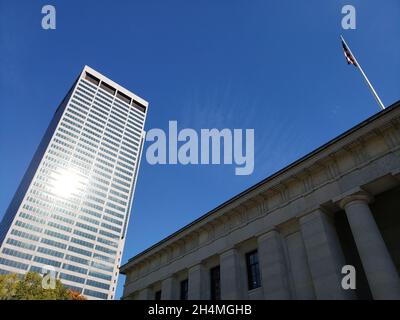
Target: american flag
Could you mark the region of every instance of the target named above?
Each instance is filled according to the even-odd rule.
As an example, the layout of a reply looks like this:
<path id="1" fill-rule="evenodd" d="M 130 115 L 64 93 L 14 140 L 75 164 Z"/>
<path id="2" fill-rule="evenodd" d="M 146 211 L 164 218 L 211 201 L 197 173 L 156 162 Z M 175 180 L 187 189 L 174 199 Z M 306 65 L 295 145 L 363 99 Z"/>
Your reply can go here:
<path id="1" fill-rule="evenodd" d="M 342 39 L 342 44 L 344 52 L 344 54 L 346 58 L 348 64 L 352 64 L 357 67 L 357 64 L 349 49 L 343 40 Z"/>

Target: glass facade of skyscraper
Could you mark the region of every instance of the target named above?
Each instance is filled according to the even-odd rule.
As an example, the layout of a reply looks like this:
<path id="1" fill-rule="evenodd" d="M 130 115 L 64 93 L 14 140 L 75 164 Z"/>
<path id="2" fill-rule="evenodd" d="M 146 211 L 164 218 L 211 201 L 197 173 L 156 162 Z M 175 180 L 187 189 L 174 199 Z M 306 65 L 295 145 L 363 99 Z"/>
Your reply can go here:
<path id="1" fill-rule="evenodd" d="M 0 273 L 16 272 L 22 274 L 31 271 L 46 273 L 48 269 L 54 269 L 58 278 L 66 285 L 91 299 L 114 299 L 119 266 L 122 254 L 143 144 L 147 102 L 90 68 L 86 66 L 57 110 L 27 171 L 0 225 Z"/>

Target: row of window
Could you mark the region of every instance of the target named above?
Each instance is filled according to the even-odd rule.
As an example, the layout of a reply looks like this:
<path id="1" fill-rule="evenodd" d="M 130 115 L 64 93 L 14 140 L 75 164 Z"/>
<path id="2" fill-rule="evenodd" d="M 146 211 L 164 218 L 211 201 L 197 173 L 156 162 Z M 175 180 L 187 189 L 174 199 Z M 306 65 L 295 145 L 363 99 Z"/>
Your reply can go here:
<path id="1" fill-rule="evenodd" d="M 31 255 L 7 248 L 3 248 L 3 254 L 9 255 L 28 260 L 32 260 L 32 255 Z M 29 267 L 27 264 L 22 263 L 4 258 L 0 260 L 0 264 L 6 265 L 25 270 Z M 60 262 L 42 257 L 36 256 L 33 260 L 42 264 L 51 265 L 56 267 L 60 267 L 61 263 Z M 38 252 L 51 255 L 59 258 L 63 258 L 63 254 L 59 251 L 53 250 L 47 248 L 39 247 Z M 26 248 L 33 250 L 35 246 L 31 245 L 24 244 L 23 242 L 9 238 L 7 243 L 15 245 L 19 247 Z M 64 258 L 71 261 L 82 264 L 89 265 L 89 261 L 72 255 L 68 255 Z M 90 271 L 88 274 L 94 277 L 105 280 L 110 281 L 112 277 L 95 271 Z M 68 264 L 64 269 L 75 271 L 77 270 L 81 272 L 86 274 L 85 269 L 74 266 Z M 99 255 L 95 254 L 94 258 L 113 263 L 112 259 Z M 53 245 L 57 243 L 52 240 L 47 239 L 43 238 L 41 242 L 46 244 Z M 26 233 L 20 233 L 19 234 L 17 230 L 13 230 L 13 234 L 18 235 L 23 235 L 27 238 L 29 238 Z M 100 264 L 102 270 L 106 269 L 108 271 L 113 269 L 103 264 Z M 66 246 L 60 246 L 63 244 L 59 243 L 56 246 L 62 249 L 66 249 Z M 92 266 L 97 267 L 99 264 L 92 264 Z"/>
<path id="2" fill-rule="evenodd" d="M 92 106 L 91 113 L 93 109 L 97 110 L 95 117 L 92 113 L 91 117 L 97 120 L 99 123 L 104 124 L 107 117 L 114 119 L 116 122 L 117 128 L 122 127 L 122 128 L 126 126 L 133 130 L 138 130 L 139 134 L 142 129 L 143 125 L 143 121 L 140 120 L 133 117 L 127 117 L 129 116 L 114 105 L 111 115 L 109 112 L 111 110 L 103 105 L 112 106 L 107 103 L 97 95 Z M 70 101 L 77 104 L 76 99 L 85 103 L 79 105 L 88 111 L 91 104 L 92 99 L 85 96 L 79 87 L 74 95 Z M 83 119 L 86 117 L 87 113 L 86 111 L 82 110 L 84 115 L 79 116 Z M 80 98 L 85 98 L 91 101 L 90 102 L 83 100 Z M 117 131 L 123 132 L 121 129 L 117 129 Z M 78 118 L 77 121 L 83 123 Z M 100 117 L 105 120 L 97 118 Z M 100 127 L 104 128 L 101 124 Z M 100 124 L 95 123 L 96 125 Z"/>
<path id="3" fill-rule="evenodd" d="M 106 104 L 106 105 L 111 107 L 112 104 L 112 106 L 114 111 L 117 112 L 121 113 L 123 117 L 127 118 L 129 112 L 129 117 L 136 120 L 136 118 L 139 123 L 143 124 L 144 120 L 144 115 L 141 113 L 135 108 L 131 108 L 130 105 L 127 109 L 125 106 L 127 106 L 122 100 L 120 103 L 120 101 L 116 99 L 114 101 L 110 100 L 114 98 L 114 97 L 109 96 L 111 99 L 108 98 L 106 93 L 100 89 L 100 90 L 97 91 L 97 97 L 101 98 L 101 101 Z M 131 112 L 128 111 L 130 110 Z"/>
<path id="4" fill-rule="evenodd" d="M 92 207 L 100 211 L 103 211 L 103 206 L 105 203 L 105 201 L 90 194 L 88 194 L 85 198 L 91 201 L 84 201 L 83 204 L 87 206 Z M 36 195 L 41 199 L 28 198 L 28 201 L 34 202 L 39 204 L 42 203 L 41 198 L 47 202 L 52 203 L 56 203 L 59 199 L 45 194 L 41 191 L 31 189 L 31 193 Z M 125 208 L 116 204 L 127 206 L 127 202 L 119 199 L 110 195 L 109 194 L 108 199 L 113 201 L 116 203 L 108 202 L 106 204 L 107 206 L 115 209 L 124 213 L 125 213 Z M 65 222 L 72 225 L 75 221 L 70 219 L 53 214 L 51 217 L 57 220 Z M 45 220 L 34 217 L 24 213 L 19 214 L 26 219 L 32 220 L 44 224 Z M 80 219 L 84 219 L 89 222 L 99 225 L 99 221 L 81 216 L 79 216 Z M 101 219 L 101 215 L 89 210 L 84 211 Z M 111 212 L 111 214 L 123 219 L 125 215 L 119 215 Z M 108 220 L 108 221 L 121 225 L 121 221 Z M 62 227 L 63 226 L 53 225 L 55 227 L 67 231 L 69 231 Z M 77 207 L 69 205 L 68 207 L 72 209 L 77 209 Z M 102 204 L 100 205 L 94 204 L 92 201 Z M 104 192 L 100 195 L 105 197 Z M 113 193 L 119 195 L 118 191 Z M 80 202 L 78 200 L 71 202 Z M 43 214 L 47 216 L 47 212 Z M 45 192 L 51 192 L 49 190 Z M 108 210 L 107 213 L 110 213 Z M 75 214 L 72 215 L 75 217 Z"/>
<path id="5" fill-rule="evenodd" d="M 58 238 L 65 241 L 70 241 L 89 248 L 93 249 L 94 245 L 93 243 L 79 239 L 74 237 L 70 237 L 64 234 L 59 233 L 53 230 L 46 229 L 45 234 Z M 97 241 L 112 247 L 116 248 L 118 247 L 118 243 L 114 241 L 103 238 L 98 236 Z M 87 238 L 91 240 L 95 240 L 95 236 L 83 231 L 75 229 L 73 234 Z M 16 224 L 17 226 L 31 230 L 36 231 L 36 228 L 29 224 L 18 220 Z M 110 255 L 115 255 L 117 251 L 97 245 L 96 249 L 106 253 Z M 27 238 L 27 234 L 23 232 L 17 230 L 13 230 L 19 237 Z M 61 244 L 57 242 L 50 243 L 50 245 L 60 248 L 61 247 L 65 248 L 65 244 Z M 29 235 L 29 239 L 35 241 L 39 241 L 39 237 Z M 75 224 L 79 227 L 87 228 L 88 226 L 91 230 L 91 227 L 80 223 Z M 110 238 L 110 234 L 107 232 L 103 232 L 103 235 Z M 24 247 L 22 243 L 16 244 L 16 246 Z M 119 236 L 112 235 L 111 239 L 115 239 Z M 66 228 L 60 228 L 64 230 Z"/>
<path id="6" fill-rule="evenodd" d="M 258 254 L 257 250 L 255 250 L 250 252 L 245 255 L 247 272 L 247 278 L 248 290 L 252 290 L 257 288 L 261 286 L 261 280 L 259 266 Z M 220 300 L 221 298 L 220 270 L 220 266 L 215 266 L 209 270 L 210 288 L 210 300 Z M 180 300 L 188 300 L 188 279 L 185 279 L 180 282 Z M 162 294 L 161 290 L 155 291 L 154 300 L 161 300 L 161 296 Z"/>
<path id="7" fill-rule="evenodd" d="M 68 281 L 84 284 L 86 280 L 86 284 L 91 286 L 103 289 L 108 290 L 110 289 L 110 285 L 97 281 L 89 279 L 85 280 L 85 278 L 84 278 L 61 272 L 60 275 L 60 279 L 68 280 Z"/>
<path id="8" fill-rule="evenodd" d="M 93 96 L 87 97 L 88 93 L 82 94 L 83 90 L 82 88 L 78 87 L 76 92 L 70 101 L 76 103 L 76 98 L 87 105 L 81 105 L 84 109 L 89 110 L 89 106 L 94 107 L 95 105 L 101 108 L 101 110 L 96 109 L 102 114 L 103 118 L 110 115 L 111 107 L 110 103 L 103 101 L 106 99 L 101 94 L 96 96 L 94 100 L 92 106 L 91 104 Z M 118 121 L 120 126 L 124 127 L 126 124 L 129 128 L 134 129 L 141 131 L 143 126 L 144 121 L 144 117 L 139 115 L 135 112 L 128 114 L 121 109 L 121 105 L 116 102 L 113 106 L 111 115 L 116 115 Z M 83 101 L 80 97 L 84 97 Z M 84 100 L 86 99 L 89 101 Z"/>
<path id="9" fill-rule="evenodd" d="M 89 86 L 94 90 L 101 93 L 114 100 L 114 104 L 117 104 L 127 112 L 130 110 L 135 114 L 137 114 L 140 118 L 144 118 L 144 114 L 145 110 L 143 107 L 136 106 L 136 104 L 128 97 L 117 91 L 115 95 L 115 90 L 112 90 L 114 91 L 109 93 L 106 91 L 110 89 L 105 87 L 105 85 L 102 81 L 99 88 L 99 86 L 94 86 L 84 79 L 81 79 L 80 83 Z M 95 84 L 98 85 L 99 81 Z"/>
<path id="10" fill-rule="evenodd" d="M 24 253 L 20 251 L 7 248 L 3 248 L 2 252 L 3 254 L 11 256 L 30 261 L 33 257 L 33 261 L 40 263 L 44 265 L 49 265 L 60 268 L 62 264 L 62 270 L 63 269 L 79 273 L 86 275 L 88 271 L 86 268 L 81 267 L 67 263 L 61 264 L 62 262 L 39 256 L 34 256 L 30 254 Z M 99 262 L 92 261 L 90 265 L 93 267 L 110 272 L 113 272 L 113 267 Z M 89 266 L 89 261 L 72 255 L 67 255 L 66 260 L 72 261 L 81 264 Z M 57 258 L 63 258 L 63 253 L 59 252 L 45 248 L 40 247 L 38 251 L 49 255 L 49 251 L 54 256 L 58 255 Z M 14 266 L 15 265 L 10 265 L 6 258 L 4 265 Z M 26 264 L 20 264 L 23 266 Z M 26 271 L 27 268 L 24 267 Z"/>
<path id="11" fill-rule="evenodd" d="M 16 226 L 29 230 L 41 233 L 43 228 L 38 227 L 22 221 L 18 220 L 16 222 Z M 45 234 L 61 239 L 65 241 L 69 241 L 70 237 L 64 234 L 54 231 L 55 230 L 46 229 L 44 232 Z M 23 238 L 28 238 L 31 240 L 37 241 L 40 239 L 36 236 L 29 235 L 29 238 L 26 233 L 16 230 L 12 230 L 15 234 Z M 116 248 L 118 245 L 116 242 L 99 237 L 96 237 L 98 241 L 105 244 Z M 73 242 L 91 248 L 94 246 L 92 243 L 85 241 L 72 237 L 71 240 Z M 95 236 L 79 230 L 74 230 L 74 234 L 93 240 L 95 239 Z M 55 223 L 49 222 L 48 226 L 57 227 L 62 230 L 67 232 L 71 232 L 72 230 L 70 227 L 69 230 L 64 226 Z M 84 224 L 77 221 L 76 226 L 81 228 L 88 229 L 93 232 L 94 230 L 97 234 L 97 229 Z M 110 236 L 109 232 L 103 232 L 104 236 L 115 239 L 119 236 L 115 235 Z M 113 250 L 107 248 L 101 251 L 106 252 L 107 249 L 109 253 L 113 252 L 114 255 Z M 55 246 L 60 247 L 60 246 L 57 242 Z M 117 222 L 115 221 L 109 221 L 112 222 Z"/>
<path id="12" fill-rule="evenodd" d="M 120 167 L 116 166 L 116 169 L 129 175 L 134 174 L 132 173 L 135 163 L 133 162 L 126 158 L 129 158 L 136 160 L 136 158 L 127 154 L 123 151 L 121 151 L 121 154 L 118 158 L 124 162 L 118 161 L 117 160 L 117 164 L 121 166 L 130 170 L 131 171 L 127 171 Z M 99 150 L 103 152 L 98 152 L 96 160 L 114 169 L 114 164 L 108 162 L 100 158 L 103 158 L 112 162 L 115 163 L 116 154 L 107 150 L 102 147 L 101 146 Z M 91 148 L 85 147 L 81 144 L 78 144 L 79 148 L 75 150 L 82 155 L 86 156 L 88 158 L 82 159 L 82 156 L 73 153 L 73 157 L 84 160 L 88 164 L 92 164 L 93 155 L 91 155 L 87 152 L 82 149 L 83 148 L 88 150 Z M 71 158 L 64 155 L 66 154 L 62 154 L 64 148 L 61 147 L 57 147 L 49 150 L 49 153 L 57 156 L 64 160 L 68 160 Z M 52 161 L 56 161 L 61 162 L 61 160 L 50 157 L 49 159 Z M 63 167 L 67 166 L 67 162 L 62 161 Z M 53 142 L 57 144 L 59 140 L 57 139 Z M 84 167 L 87 169 L 89 168 L 85 163 Z M 107 156 L 106 154 L 113 156 L 114 157 Z M 72 155 L 71 151 L 68 154 Z M 46 166 L 50 166 L 47 163 Z M 111 172 L 109 169 L 107 172 Z M 55 151 L 58 150 L 59 152 Z"/>
<path id="13" fill-rule="evenodd" d="M 44 233 L 53 237 L 55 237 L 65 241 L 70 241 L 78 244 L 92 249 L 95 245 L 93 243 L 86 241 L 73 237 L 70 238 L 68 235 L 52 230 L 46 229 Z M 41 233 L 43 229 L 19 220 L 17 220 L 16 225 L 23 228 Z M 101 237 L 97 237 L 97 241 L 110 246 L 117 248 L 118 247 L 118 243 L 111 240 L 108 240 Z M 93 240 L 95 239 L 95 236 L 83 231 L 75 229 L 74 234 Z M 48 224 L 49 226 L 58 228 L 63 231 L 71 233 L 73 229 L 51 222 L 51 220 Z M 97 228 L 95 228 L 79 222 L 77 222 L 76 225 L 77 226 L 91 231 L 97 233 Z M 108 254 L 113 255 L 117 253 L 114 250 L 106 248 L 99 246 L 100 250 Z M 108 218 L 107 221 L 114 223 L 119 221 Z M 110 237 L 110 233 L 104 232 L 105 237 Z M 106 225 L 113 230 L 117 228 Z M 35 240 L 38 242 L 39 238 L 35 236 Z M 119 237 L 113 235 L 112 239 Z M 22 232 L 20 236 L 23 236 Z M 59 245 L 56 246 L 59 247 Z"/>
<path id="14" fill-rule="evenodd" d="M 120 165 L 130 170 L 131 171 L 126 170 L 119 166 L 115 166 L 115 169 L 119 171 L 114 173 L 123 179 L 130 182 L 132 178 L 125 176 L 132 176 L 135 163 L 136 157 L 129 154 L 121 150 L 120 151 L 120 156 L 118 157 L 121 161 L 116 162 Z M 79 142 L 75 152 L 87 157 L 89 162 L 92 163 L 89 159 L 93 159 L 93 155 L 97 153 L 95 150 Z M 52 146 L 54 147 L 53 149 L 67 154 L 72 155 L 71 151 L 67 151 L 64 147 L 71 148 L 73 147 L 67 144 L 62 141 L 58 139 L 54 139 Z M 100 146 L 100 151 L 110 155 L 115 158 L 117 158 L 117 154 L 110 151 Z M 95 171 L 96 173 L 106 177 L 110 180 L 110 175 L 106 174 L 102 172 Z M 101 170 L 112 173 L 112 170 L 108 169 L 103 166 Z M 114 168 L 114 165 L 103 160 L 102 162 L 109 166 Z M 102 144 L 106 146 L 111 149 L 113 148 L 105 143 Z M 104 154 L 100 154 L 99 153 L 100 157 L 104 157 Z M 58 144 L 63 145 L 63 147 L 56 145 Z M 120 147 L 125 150 L 124 146 Z M 125 175 L 119 174 L 123 172 Z M 73 155 L 75 157 L 78 155 L 74 154 Z M 94 165 L 99 166 L 99 163 Z"/>

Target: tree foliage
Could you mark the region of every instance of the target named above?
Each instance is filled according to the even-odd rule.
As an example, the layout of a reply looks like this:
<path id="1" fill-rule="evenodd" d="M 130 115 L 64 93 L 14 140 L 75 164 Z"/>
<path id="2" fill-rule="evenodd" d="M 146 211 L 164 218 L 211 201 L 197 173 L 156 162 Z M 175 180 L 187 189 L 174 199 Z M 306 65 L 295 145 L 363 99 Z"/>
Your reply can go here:
<path id="1" fill-rule="evenodd" d="M 87 298 L 79 293 L 79 292 L 71 290 L 68 290 L 69 295 L 72 301 L 73 300 L 87 300 Z"/>
<path id="2" fill-rule="evenodd" d="M 40 274 L 33 272 L 29 272 L 23 276 L 19 276 L 16 274 L 8 274 L 0 275 L 0 300 L 86 300 L 86 298 L 79 293 L 69 290 L 62 284 L 60 280 L 55 280 L 55 285 L 54 289 L 48 288 L 46 290 L 42 284 L 43 279 Z"/>

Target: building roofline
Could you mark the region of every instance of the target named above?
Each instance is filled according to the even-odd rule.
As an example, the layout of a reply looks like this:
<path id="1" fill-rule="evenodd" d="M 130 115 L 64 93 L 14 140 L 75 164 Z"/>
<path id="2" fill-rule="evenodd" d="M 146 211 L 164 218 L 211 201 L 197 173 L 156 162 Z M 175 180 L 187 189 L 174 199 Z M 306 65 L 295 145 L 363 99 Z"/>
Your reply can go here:
<path id="1" fill-rule="evenodd" d="M 82 75 L 86 71 L 93 75 L 99 78 L 119 91 L 125 94 L 131 98 L 138 103 L 141 104 L 147 108 L 149 104 L 148 102 L 134 93 L 122 86 L 107 77 L 101 73 L 90 67 L 86 65 L 85 65 L 82 71 Z"/>
<path id="2" fill-rule="evenodd" d="M 364 127 L 368 124 L 399 108 L 400 108 L 400 100 L 383 110 L 375 114 L 336 137 L 330 140 L 326 143 L 295 161 L 262 180 L 224 202 L 208 212 L 199 217 L 190 223 L 184 226 L 165 238 L 152 245 L 143 251 L 130 258 L 125 264 L 120 267 L 120 273 L 124 274 L 125 270 L 129 268 L 129 263 L 145 254 L 179 234 L 225 207 L 231 204 L 238 199 L 258 188 L 262 185 L 272 180 L 316 155 L 320 153 L 332 145 L 345 138 L 354 132 Z"/>

